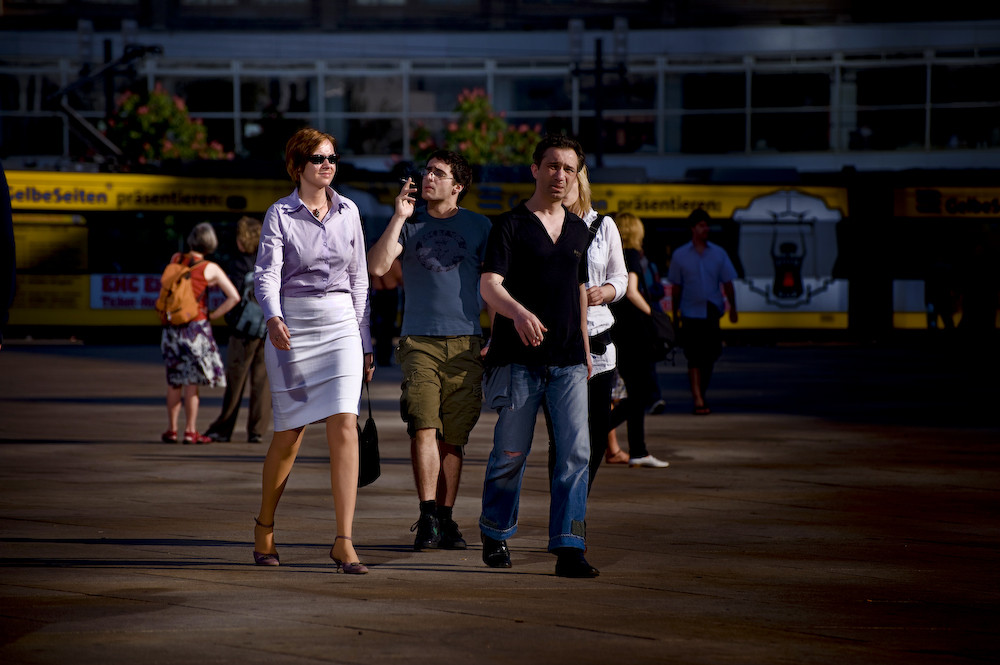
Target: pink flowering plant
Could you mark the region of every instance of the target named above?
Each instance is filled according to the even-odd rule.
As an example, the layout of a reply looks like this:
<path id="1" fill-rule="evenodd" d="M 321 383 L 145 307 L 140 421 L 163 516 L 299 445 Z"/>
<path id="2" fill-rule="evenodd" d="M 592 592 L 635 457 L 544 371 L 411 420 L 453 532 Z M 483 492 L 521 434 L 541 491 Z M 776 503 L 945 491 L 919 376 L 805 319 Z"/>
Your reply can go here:
<path id="1" fill-rule="evenodd" d="M 423 162 L 432 151 L 443 148 L 459 152 L 472 164 L 515 165 L 526 165 L 531 163 L 533 150 L 540 138 L 541 126 L 530 127 L 526 124 L 514 125 L 508 124 L 504 112 L 495 111 L 483 88 L 465 89 L 458 97 L 455 112 L 459 114 L 459 119 L 448 123 L 443 134 L 443 139 L 439 144 L 431 131 L 424 125 L 419 125 L 414 131 L 411 138 L 411 147 L 415 160 Z"/>
<path id="2" fill-rule="evenodd" d="M 154 163 L 169 159 L 191 160 L 196 159 L 212 160 L 233 159 L 233 153 L 225 151 L 221 143 L 208 140 L 206 130 L 200 118 L 191 118 L 184 100 L 167 92 L 161 83 L 157 83 L 152 91 L 145 93 L 125 92 L 117 98 L 115 110 L 105 122 L 105 136 L 120 148 L 128 159 L 141 164 Z"/>

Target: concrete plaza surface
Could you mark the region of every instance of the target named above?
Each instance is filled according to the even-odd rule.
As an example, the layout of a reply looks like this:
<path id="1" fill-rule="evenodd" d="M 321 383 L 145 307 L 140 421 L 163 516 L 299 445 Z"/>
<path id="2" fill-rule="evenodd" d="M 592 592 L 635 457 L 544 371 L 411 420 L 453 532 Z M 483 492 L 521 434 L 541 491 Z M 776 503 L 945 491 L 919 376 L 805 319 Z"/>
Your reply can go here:
<path id="1" fill-rule="evenodd" d="M 380 367 L 371 391 L 380 433 L 384 475 L 359 495 L 354 541 L 371 574 L 362 577 L 337 574 L 327 555 L 335 534 L 326 447 L 321 427 L 311 426 L 276 518 L 280 568 L 252 566 L 252 518 L 257 509 L 264 444 L 166 445 L 157 440 L 165 426 L 164 374 L 156 347 L 47 344 L 6 344 L 0 352 L 0 664 L 19 663 L 699 663 L 985 663 L 1000 660 L 1000 461 L 995 368 L 958 362 L 939 344 L 881 348 L 849 345 L 732 347 L 724 351 L 710 395 L 712 416 L 691 416 L 682 360 L 659 368 L 669 410 L 646 419 L 650 452 L 671 462 L 668 469 L 601 468 L 588 510 L 588 558 L 602 573 L 593 581 L 554 577 L 554 558 L 546 552 L 548 495 L 543 447 L 529 457 L 510 571 L 483 566 L 476 522 L 495 415 L 485 411 L 473 435 L 455 515 L 471 545 L 469 551 L 413 551 L 410 527 L 418 514 L 407 440 L 398 414 L 399 370 Z M 202 390 L 202 429 L 219 411 L 222 389 Z M 971 380 L 982 380 L 987 392 L 966 390 Z"/>

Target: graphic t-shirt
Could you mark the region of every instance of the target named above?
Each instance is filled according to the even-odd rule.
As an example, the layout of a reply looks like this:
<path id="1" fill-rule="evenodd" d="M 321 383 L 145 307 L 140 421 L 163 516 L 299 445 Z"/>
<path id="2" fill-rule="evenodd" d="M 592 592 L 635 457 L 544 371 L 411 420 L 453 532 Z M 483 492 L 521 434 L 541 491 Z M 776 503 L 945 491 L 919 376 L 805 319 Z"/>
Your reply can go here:
<path id="1" fill-rule="evenodd" d="M 481 334 L 480 313 L 483 307 L 479 292 L 479 281 L 491 224 L 487 217 L 462 208 L 452 218 L 440 219 L 430 216 L 425 207 L 419 207 L 403 226 L 398 239 L 403 248 L 401 259 L 405 300 L 401 335 L 441 336 Z"/>

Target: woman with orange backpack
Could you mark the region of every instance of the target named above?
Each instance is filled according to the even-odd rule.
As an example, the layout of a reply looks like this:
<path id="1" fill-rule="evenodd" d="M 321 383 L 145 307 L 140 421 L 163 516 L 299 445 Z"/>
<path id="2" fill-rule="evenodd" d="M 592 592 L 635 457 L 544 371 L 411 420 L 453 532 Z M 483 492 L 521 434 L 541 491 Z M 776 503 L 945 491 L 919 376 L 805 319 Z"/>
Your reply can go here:
<path id="1" fill-rule="evenodd" d="M 199 403 L 199 386 L 225 387 L 224 369 L 209 320 L 222 316 L 240 302 L 240 293 L 219 265 L 203 258 L 217 249 L 218 241 L 213 228 L 208 222 L 196 225 L 187 238 L 188 253 L 174 253 L 162 280 L 160 300 L 157 309 L 164 303 L 161 318 L 164 324 L 161 336 L 161 350 L 166 368 L 168 385 L 166 401 L 169 427 L 161 436 L 162 442 L 178 443 L 178 419 L 183 401 L 185 415 L 184 444 L 205 444 L 212 440 L 197 431 L 197 415 Z M 208 312 L 207 287 L 219 287 L 227 298 L 216 310 Z"/>

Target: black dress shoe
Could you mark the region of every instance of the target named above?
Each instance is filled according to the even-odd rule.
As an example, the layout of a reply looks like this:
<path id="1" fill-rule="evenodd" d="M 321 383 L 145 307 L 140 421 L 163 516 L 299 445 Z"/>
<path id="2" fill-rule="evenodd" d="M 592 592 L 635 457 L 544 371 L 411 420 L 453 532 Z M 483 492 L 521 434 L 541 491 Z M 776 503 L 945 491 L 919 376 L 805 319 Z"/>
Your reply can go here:
<path id="1" fill-rule="evenodd" d="M 507 547 L 506 541 L 493 539 L 481 533 L 483 546 L 482 555 L 483 560 L 486 565 L 493 568 L 512 568 L 509 551 Z"/>
<path id="2" fill-rule="evenodd" d="M 572 578 L 593 578 L 599 576 L 599 571 L 588 563 L 584 557 L 583 550 L 572 548 L 559 548 L 556 551 L 558 557 L 554 573 L 558 576 Z"/>

